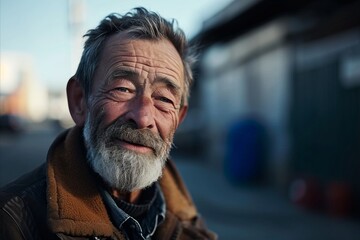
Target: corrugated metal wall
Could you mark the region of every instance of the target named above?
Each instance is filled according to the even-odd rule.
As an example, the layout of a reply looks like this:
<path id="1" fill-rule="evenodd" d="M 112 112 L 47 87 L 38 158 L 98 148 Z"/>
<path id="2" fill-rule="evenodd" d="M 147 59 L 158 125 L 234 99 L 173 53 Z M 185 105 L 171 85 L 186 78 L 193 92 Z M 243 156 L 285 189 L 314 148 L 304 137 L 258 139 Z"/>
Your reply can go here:
<path id="1" fill-rule="evenodd" d="M 295 173 L 315 177 L 321 182 L 325 184 L 331 181 L 342 181 L 350 184 L 359 195 L 360 191 L 360 84 L 349 87 L 344 86 L 341 71 L 341 66 L 342 60 L 345 55 L 356 53 L 360 53 L 360 45 L 359 44 L 327 54 L 321 54 L 311 60 L 309 56 L 305 68 L 295 64 L 293 75 L 292 88 L 292 100 L 290 116 L 293 145 L 293 158 L 292 165 Z M 317 46 L 321 50 L 321 44 Z"/>

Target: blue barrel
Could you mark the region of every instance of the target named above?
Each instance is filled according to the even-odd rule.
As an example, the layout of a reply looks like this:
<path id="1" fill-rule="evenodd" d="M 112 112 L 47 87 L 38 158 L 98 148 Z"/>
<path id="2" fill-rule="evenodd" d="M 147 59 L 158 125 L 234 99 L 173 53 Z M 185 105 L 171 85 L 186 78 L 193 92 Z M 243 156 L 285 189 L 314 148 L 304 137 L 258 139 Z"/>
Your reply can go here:
<path id="1" fill-rule="evenodd" d="M 253 119 L 245 119 L 238 121 L 231 125 L 228 132 L 226 144 L 225 171 L 225 175 L 233 182 L 237 183 L 246 182 L 250 182 L 261 178 L 264 161 L 265 151 L 265 134 L 264 127 L 257 121 Z"/>

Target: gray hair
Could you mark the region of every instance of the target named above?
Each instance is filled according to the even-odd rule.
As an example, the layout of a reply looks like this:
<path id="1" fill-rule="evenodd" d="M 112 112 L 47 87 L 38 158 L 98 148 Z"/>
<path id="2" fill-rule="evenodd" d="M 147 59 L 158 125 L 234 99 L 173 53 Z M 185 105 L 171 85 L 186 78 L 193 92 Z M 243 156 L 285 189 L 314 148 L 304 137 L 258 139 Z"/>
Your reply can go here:
<path id="1" fill-rule="evenodd" d="M 90 94 L 93 83 L 93 77 L 100 61 L 100 57 L 105 44 L 106 39 L 115 34 L 121 32 L 126 32 L 132 37 L 140 39 L 149 39 L 154 40 L 167 39 L 174 45 L 182 60 L 184 68 L 184 87 L 185 91 L 182 97 L 181 105 L 187 104 L 190 90 L 189 89 L 193 80 L 193 76 L 191 68 L 196 59 L 193 51 L 191 51 L 189 44 L 183 31 L 177 26 L 177 22 L 175 20 L 169 21 L 154 12 L 149 11 L 144 8 L 135 8 L 123 16 L 115 13 L 111 14 L 104 18 L 96 28 L 88 31 L 83 37 L 88 37 L 85 43 L 82 55 L 75 77 L 80 83 L 84 90 L 87 99 Z"/>

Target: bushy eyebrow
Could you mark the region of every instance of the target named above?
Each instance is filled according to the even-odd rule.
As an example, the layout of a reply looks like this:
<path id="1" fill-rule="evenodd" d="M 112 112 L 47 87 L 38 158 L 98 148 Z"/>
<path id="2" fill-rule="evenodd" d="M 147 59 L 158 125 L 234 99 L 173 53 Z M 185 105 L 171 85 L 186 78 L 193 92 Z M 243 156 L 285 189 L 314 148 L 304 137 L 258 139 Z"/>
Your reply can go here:
<path id="1" fill-rule="evenodd" d="M 110 73 L 109 72 L 105 78 L 105 85 L 110 85 L 114 82 L 113 81 L 117 79 L 127 77 L 125 78 L 135 79 L 138 74 L 134 71 L 126 69 L 116 69 Z"/>
<path id="2" fill-rule="evenodd" d="M 126 69 L 115 69 L 117 70 L 113 71 L 108 79 L 109 82 L 113 81 L 113 80 L 118 78 L 121 77 L 126 77 L 132 79 L 134 79 L 140 75 L 136 72 L 132 70 Z"/>

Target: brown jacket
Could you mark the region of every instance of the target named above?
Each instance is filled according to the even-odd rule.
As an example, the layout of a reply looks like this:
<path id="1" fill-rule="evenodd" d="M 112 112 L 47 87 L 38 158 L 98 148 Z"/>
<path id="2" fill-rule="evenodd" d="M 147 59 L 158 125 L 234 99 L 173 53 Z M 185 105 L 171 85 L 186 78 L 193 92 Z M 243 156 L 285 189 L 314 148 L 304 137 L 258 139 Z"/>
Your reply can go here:
<path id="1" fill-rule="evenodd" d="M 95 179 L 85 160 L 84 146 L 81 135 L 81 128 L 75 127 L 60 135 L 55 141 L 49 150 L 47 163 L 32 172 L 3 188 L 0 192 L 0 233 L 1 239 L 125 239 L 123 235 L 111 222 L 102 199 L 96 186 Z M 196 209 L 184 184 L 171 161 L 168 161 L 163 173 L 160 183 L 165 199 L 167 208 L 165 221 L 157 228 L 153 239 L 212 239 L 216 237 L 204 227 L 197 213 Z"/>

